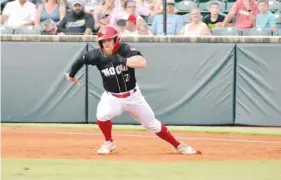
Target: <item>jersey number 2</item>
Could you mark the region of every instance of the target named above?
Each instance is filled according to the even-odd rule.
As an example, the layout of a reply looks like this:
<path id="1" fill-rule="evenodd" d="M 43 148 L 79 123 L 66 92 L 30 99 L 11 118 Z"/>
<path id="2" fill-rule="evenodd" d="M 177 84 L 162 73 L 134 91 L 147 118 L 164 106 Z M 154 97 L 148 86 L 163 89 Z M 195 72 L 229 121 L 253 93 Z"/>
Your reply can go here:
<path id="1" fill-rule="evenodd" d="M 124 74 L 125 81 L 128 82 L 130 78 L 130 75 L 128 74 Z"/>

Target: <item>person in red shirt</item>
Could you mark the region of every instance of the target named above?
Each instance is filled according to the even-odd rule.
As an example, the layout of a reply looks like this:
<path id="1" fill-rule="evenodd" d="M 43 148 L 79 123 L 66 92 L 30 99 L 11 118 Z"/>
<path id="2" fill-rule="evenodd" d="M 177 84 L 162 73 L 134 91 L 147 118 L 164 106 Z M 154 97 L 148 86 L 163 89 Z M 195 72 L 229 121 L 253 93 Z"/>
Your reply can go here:
<path id="1" fill-rule="evenodd" d="M 234 16 L 236 16 L 234 27 L 240 29 L 247 29 L 251 28 L 255 26 L 256 18 L 257 13 L 258 15 L 258 6 L 255 0 L 237 0 L 232 7 L 229 13 L 228 14 L 225 18 L 222 24 L 222 27 L 226 27 L 227 23 L 229 23 Z"/>

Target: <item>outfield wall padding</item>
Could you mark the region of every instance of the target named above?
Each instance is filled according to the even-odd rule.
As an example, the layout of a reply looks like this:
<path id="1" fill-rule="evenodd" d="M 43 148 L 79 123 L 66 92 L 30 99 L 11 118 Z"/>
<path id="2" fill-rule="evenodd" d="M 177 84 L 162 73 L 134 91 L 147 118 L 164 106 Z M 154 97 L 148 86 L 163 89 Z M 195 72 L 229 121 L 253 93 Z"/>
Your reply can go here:
<path id="1" fill-rule="evenodd" d="M 235 124 L 277 126 L 281 126 L 281 84 L 280 77 L 281 57 L 281 44 L 270 44 L 262 43 L 258 44 L 212 43 L 146 43 L 130 43 L 142 52 L 147 59 L 148 67 L 144 69 L 136 69 L 138 83 L 146 99 L 154 111 L 157 118 L 168 125 L 228 125 Z M 100 74 L 96 67 L 88 66 L 88 105 L 85 96 L 86 91 L 85 86 L 85 65 L 77 75 L 81 83 L 79 87 L 65 80 L 64 75 L 78 56 L 86 51 L 97 47 L 97 43 L 41 42 L 1 42 L 2 50 L 1 57 L 2 61 L 1 78 L 2 111 L 1 118 L 2 122 L 58 122 L 75 123 L 96 122 L 96 108 L 103 90 Z M 127 124 L 139 124 L 125 113 L 122 116 L 114 119 L 114 123 Z M 85 116 L 87 111 L 89 116 Z"/>
<path id="2" fill-rule="evenodd" d="M 85 49 L 85 43 L 40 43 L 33 42 L 29 43 L 19 42 L 4 42 L 0 44 L 2 49 L 1 59 L 2 71 L 1 75 L 2 81 L 1 96 L 2 111 L 1 118 L 2 122 L 84 122 L 85 96 L 85 88 L 83 82 L 84 73 L 83 69 L 79 72 L 78 76 L 82 81 L 80 87 L 73 85 L 65 80 L 65 73 L 69 68 L 71 64 Z"/>
<path id="3" fill-rule="evenodd" d="M 235 124 L 268 126 L 269 125 L 274 126 L 281 126 L 281 45 L 269 44 L 237 44 L 237 72 L 236 95 L 236 117 Z"/>

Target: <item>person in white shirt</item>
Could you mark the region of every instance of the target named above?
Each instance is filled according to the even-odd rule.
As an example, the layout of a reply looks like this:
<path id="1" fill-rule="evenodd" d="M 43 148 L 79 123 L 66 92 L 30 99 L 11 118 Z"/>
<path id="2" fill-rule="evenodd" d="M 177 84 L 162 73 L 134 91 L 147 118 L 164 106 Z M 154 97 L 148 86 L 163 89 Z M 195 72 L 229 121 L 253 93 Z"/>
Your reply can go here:
<path id="1" fill-rule="evenodd" d="M 183 26 L 178 34 L 178 35 L 183 36 L 210 36 L 211 34 L 207 25 L 203 22 L 202 21 L 200 15 L 200 9 L 198 8 L 195 8 L 190 11 L 191 22 Z"/>
<path id="2" fill-rule="evenodd" d="M 26 0 L 17 0 L 7 3 L 3 11 L 1 20 L 1 24 L 3 24 L 6 26 L 12 27 L 29 26 L 33 26 L 34 24 L 35 17 L 36 11 L 36 6 L 32 3 Z"/>

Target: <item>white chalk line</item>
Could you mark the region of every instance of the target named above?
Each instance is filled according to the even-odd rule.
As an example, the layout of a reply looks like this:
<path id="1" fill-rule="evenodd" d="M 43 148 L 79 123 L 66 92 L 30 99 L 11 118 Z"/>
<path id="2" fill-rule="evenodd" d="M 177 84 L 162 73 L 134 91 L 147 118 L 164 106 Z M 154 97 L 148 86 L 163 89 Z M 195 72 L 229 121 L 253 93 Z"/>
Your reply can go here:
<path id="1" fill-rule="evenodd" d="M 189 140 L 211 141 L 215 141 L 234 142 L 255 143 L 272 144 L 281 144 L 281 141 L 261 141 L 257 140 L 239 139 L 233 139 L 215 138 L 209 138 L 191 137 L 184 137 L 180 136 L 180 137 L 177 136 L 178 139 Z M 101 134 L 99 133 L 93 133 L 77 132 L 73 132 L 55 131 L 38 131 L 28 130 L 2 129 L 2 131 L 11 131 L 19 133 L 44 134 L 51 134 L 70 135 L 74 135 L 93 136 L 101 136 Z M 114 136 L 125 137 L 130 137 L 149 138 L 158 138 L 155 136 L 142 135 L 134 134 L 122 134 L 114 133 Z"/>

